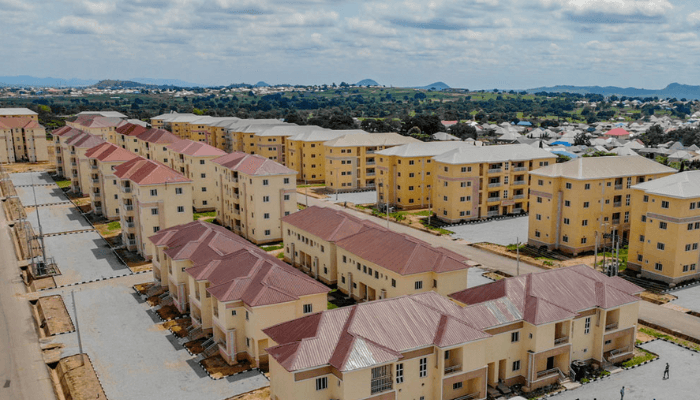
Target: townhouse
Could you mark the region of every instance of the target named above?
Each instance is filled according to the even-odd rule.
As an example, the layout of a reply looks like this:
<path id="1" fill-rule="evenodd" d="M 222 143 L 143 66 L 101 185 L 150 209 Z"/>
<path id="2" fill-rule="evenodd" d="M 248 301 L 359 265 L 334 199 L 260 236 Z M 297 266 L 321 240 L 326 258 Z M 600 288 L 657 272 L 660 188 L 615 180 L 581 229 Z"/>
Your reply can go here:
<path id="1" fill-rule="evenodd" d="M 570 363 L 575 360 L 602 365 L 621 362 L 632 357 L 635 340 L 640 288 L 617 277 L 608 277 L 582 265 L 506 279 L 452 294 L 452 301 L 434 292 L 428 292 L 361 304 L 322 312 L 273 326 L 264 330 L 271 340 L 280 344 L 267 349 L 270 357 L 271 399 L 276 400 L 337 399 L 341 400 L 486 399 L 489 387 L 520 384 L 526 392 L 567 379 Z"/>
<path id="2" fill-rule="evenodd" d="M 338 280 L 337 255 L 336 241 L 355 234 L 362 230 L 378 226 L 369 220 L 363 220 L 341 211 L 325 207 L 311 206 L 282 218 L 282 225 L 284 248 L 284 261 L 298 268 L 302 271 L 329 285 L 336 285 Z"/>
<path id="3" fill-rule="evenodd" d="M 122 230 L 122 241 L 128 250 L 134 250 L 147 259 L 152 259 L 151 249 L 147 242 L 147 238 L 162 229 L 190 222 L 193 218 L 192 205 L 192 182 L 181 174 L 162 164 L 142 157 L 138 157 L 121 164 L 115 168 L 114 174 L 118 180 L 120 191 L 121 208 L 119 213 Z"/>
<path id="4" fill-rule="evenodd" d="M 258 244 L 282 240 L 281 218 L 297 211 L 295 172 L 274 161 L 261 156 L 235 152 L 210 160 L 210 174 L 215 180 L 213 188 L 216 192 L 216 201 L 217 221 L 247 239 Z"/>
<path id="5" fill-rule="evenodd" d="M 378 204 L 386 204 L 401 209 L 408 209 L 427 208 L 432 205 L 431 196 L 435 171 L 433 157 L 463 146 L 474 146 L 465 142 L 421 142 L 392 147 L 375 153 L 375 159 L 379 173 L 377 178 L 378 196 Z"/>
<path id="6" fill-rule="evenodd" d="M 338 190 L 376 189 L 377 171 L 377 160 L 376 153 L 388 148 L 415 143 L 423 143 L 414 138 L 393 133 L 353 133 L 327 141 L 323 145 L 326 176 L 326 186 Z"/>
<path id="7" fill-rule="evenodd" d="M 90 179 L 91 185 L 89 191 L 92 212 L 96 215 L 101 215 L 110 220 L 115 220 L 120 218 L 120 186 L 119 181 L 114 172 L 117 166 L 138 157 L 137 155 L 126 150 L 116 145 L 105 142 L 87 150 L 85 154 L 88 159 L 90 171 Z"/>
<path id="8" fill-rule="evenodd" d="M 193 206 L 196 211 L 204 211 L 215 210 L 216 206 L 216 202 L 215 177 L 211 175 L 211 160 L 222 156 L 226 154 L 223 150 L 218 149 L 205 143 L 188 140 L 181 140 L 167 146 L 168 151 L 168 155 L 167 159 L 171 168 L 178 171 L 193 182 Z"/>
<path id="9" fill-rule="evenodd" d="M 324 183 L 326 179 L 324 154 L 325 156 L 324 143 L 337 138 L 350 134 L 370 134 L 361 130 L 328 130 L 320 128 L 319 129 L 289 137 L 286 139 L 285 158 L 287 167 L 297 171 L 297 180 L 312 183 Z"/>
<path id="10" fill-rule="evenodd" d="M 264 252 L 235 234 L 219 226 L 198 221 L 163 230 L 151 238 L 154 257 L 154 277 L 159 282 L 166 281 L 176 306 L 182 310 L 189 310 L 193 325 L 204 332 L 211 333 L 214 340 L 213 350 L 219 353 L 230 365 L 246 359 L 254 367 L 266 368 L 269 359 L 265 348 L 275 344 L 263 331 L 267 327 L 309 314 L 326 310 L 328 288 Z"/>
<path id="11" fill-rule="evenodd" d="M 463 146 L 435 157 L 435 184 L 433 196 L 436 217 L 443 221 L 450 223 L 467 220 L 528 212 L 529 206 L 528 197 L 529 175 L 532 170 L 555 163 L 556 155 L 541 149 L 524 144 L 477 147 Z"/>
<path id="12" fill-rule="evenodd" d="M 639 272 L 643 277 L 668 283 L 674 285 L 683 281 L 700 278 L 700 252 L 699 248 L 700 238 L 700 171 L 678 173 L 632 186 L 632 195 L 631 222 L 627 268 Z"/>
<path id="13" fill-rule="evenodd" d="M 31 162 L 43 162 L 48 161 L 48 144 L 46 138 L 45 128 L 38 123 L 36 119 L 29 116 L 24 117 L 16 116 L 12 117 L 4 116 L 0 116 L 0 163 L 13 163 L 22 161 Z"/>
<path id="14" fill-rule="evenodd" d="M 538 247 L 544 247 L 550 250 L 555 249 L 575 255 L 580 253 L 594 250 L 597 245 L 611 245 L 610 234 L 616 234 L 625 242 L 629 239 L 632 204 L 633 185 L 660 178 L 676 172 L 676 170 L 643 157 L 635 156 L 616 157 L 582 157 L 563 163 L 554 164 L 531 172 L 530 205 L 528 236 L 528 244 Z"/>
<path id="15" fill-rule="evenodd" d="M 38 114 L 35 112 L 27 108 L 0 108 L 0 118 L 28 118 L 38 122 Z"/>
<path id="16" fill-rule="evenodd" d="M 81 194 L 83 196 L 87 196 L 92 184 L 91 179 L 91 170 L 88 158 L 86 154 L 88 150 L 96 146 L 105 142 L 102 138 L 85 132 L 81 132 L 65 141 L 62 145 L 63 152 L 66 160 L 66 167 L 70 168 L 71 186 L 71 190 L 75 193 Z"/>

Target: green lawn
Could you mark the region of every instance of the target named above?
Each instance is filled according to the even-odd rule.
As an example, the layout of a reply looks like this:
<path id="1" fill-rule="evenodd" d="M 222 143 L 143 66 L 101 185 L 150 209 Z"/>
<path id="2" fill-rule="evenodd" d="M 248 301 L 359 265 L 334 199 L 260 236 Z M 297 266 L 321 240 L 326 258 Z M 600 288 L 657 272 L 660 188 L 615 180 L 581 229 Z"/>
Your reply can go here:
<path id="1" fill-rule="evenodd" d="M 412 215 L 420 216 L 424 216 L 426 217 L 430 215 L 431 215 L 432 212 L 428 210 L 424 210 L 422 211 L 409 213 Z"/>
<path id="2" fill-rule="evenodd" d="M 198 220 L 202 217 L 212 217 L 211 220 L 213 220 L 216 216 L 216 211 L 209 211 L 211 212 L 206 212 L 194 213 L 193 216 L 193 220 Z M 207 220 L 209 222 L 210 222 L 208 218 Z"/>
<path id="3" fill-rule="evenodd" d="M 653 359 L 657 358 L 658 356 L 643 349 L 639 348 L 637 349 L 643 353 L 629 360 L 624 362 L 623 365 L 625 367 L 631 367 Z"/>
<path id="4" fill-rule="evenodd" d="M 305 184 L 307 185 L 301 184 L 303 185 L 297 185 L 297 188 L 317 187 L 323 187 L 326 185 L 324 184 Z"/>
<path id="5" fill-rule="evenodd" d="M 114 221 L 107 224 L 107 230 L 110 231 L 115 231 L 121 229 L 121 226 L 119 221 Z"/>
<path id="6" fill-rule="evenodd" d="M 285 246 L 282 244 L 277 244 L 279 245 L 260 246 L 261 249 L 267 252 L 268 252 L 281 249 Z"/>
<path id="7" fill-rule="evenodd" d="M 66 188 L 70 187 L 71 183 L 71 181 L 69 180 L 60 180 L 56 181 L 56 185 L 57 184 L 59 188 Z"/>

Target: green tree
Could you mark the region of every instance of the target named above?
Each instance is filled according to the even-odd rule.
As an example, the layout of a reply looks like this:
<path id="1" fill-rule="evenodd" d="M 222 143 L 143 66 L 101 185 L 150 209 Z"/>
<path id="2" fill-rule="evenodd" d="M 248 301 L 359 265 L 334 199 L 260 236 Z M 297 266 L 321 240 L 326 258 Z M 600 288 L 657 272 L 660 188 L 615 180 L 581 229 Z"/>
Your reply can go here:
<path id="1" fill-rule="evenodd" d="M 587 146 L 591 146 L 591 144 L 590 140 L 584 132 L 579 132 L 581 133 L 576 134 L 574 140 L 574 145 L 579 146 L 583 145 Z"/>

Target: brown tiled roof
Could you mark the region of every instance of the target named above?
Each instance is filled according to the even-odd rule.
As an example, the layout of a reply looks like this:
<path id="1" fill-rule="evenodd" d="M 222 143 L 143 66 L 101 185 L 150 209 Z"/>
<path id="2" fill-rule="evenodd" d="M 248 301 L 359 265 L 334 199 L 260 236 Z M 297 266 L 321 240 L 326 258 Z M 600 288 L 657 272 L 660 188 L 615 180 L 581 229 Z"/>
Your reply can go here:
<path id="1" fill-rule="evenodd" d="M 428 243 L 408 235 L 393 232 L 377 225 L 368 229 L 363 230 L 356 234 L 337 241 L 335 245 L 366 260 L 393 271 L 402 275 L 408 275 L 427 272 L 434 272 L 439 273 L 459 270 L 469 268 L 466 257 L 442 248 L 432 246 Z"/>
<path id="2" fill-rule="evenodd" d="M 156 144 L 169 144 L 177 142 L 181 140 L 179 137 L 166 130 L 160 129 L 151 128 L 138 135 L 137 138 L 144 141 Z"/>
<path id="3" fill-rule="evenodd" d="M 87 157 L 99 160 L 104 162 L 127 161 L 139 157 L 139 156 L 129 151 L 111 143 L 106 142 L 89 149 L 86 153 Z"/>
<path id="4" fill-rule="evenodd" d="M 116 132 L 123 135 L 128 136 L 137 136 L 149 129 L 140 125 L 126 122 L 116 128 Z"/>
<path id="5" fill-rule="evenodd" d="M 214 162 L 231 170 L 241 172 L 250 175 L 277 175 L 296 174 L 296 171 L 290 169 L 274 161 L 259 155 L 252 155 L 241 152 L 234 152 L 211 160 Z"/>
<path id="6" fill-rule="evenodd" d="M 370 221 L 360 219 L 345 212 L 325 207 L 312 206 L 305 209 L 281 218 L 283 222 L 308 233 L 317 236 L 326 241 L 333 242 L 355 234 L 364 229 L 368 229 L 372 227 L 380 228 L 380 226 Z"/>
<path id="7" fill-rule="evenodd" d="M 75 128 L 67 126 L 64 127 L 59 129 L 52 132 L 52 135 L 57 136 L 58 136 L 64 139 L 64 142 L 69 139 L 77 135 L 83 134 L 87 132 L 85 132 L 76 128 Z"/>
<path id="8" fill-rule="evenodd" d="M 116 167 L 115 171 L 115 175 L 122 179 L 128 179 L 137 184 L 143 185 L 188 182 L 192 182 L 178 172 L 158 162 L 141 157 L 137 157 Z"/>
<path id="9" fill-rule="evenodd" d="M 204 143 L 184 139 L 169 145 L 168 148 L 179 154 L 184 154 L 197 157 L 220 156 L 228 154 L 224 151 Z"/>
<path id="10" fill-rule="evenodd" d="M 78 116 L 73 122 L 82 126 L 90 128 L 116 127 L 123 121 L 121 118 L 105 117 L 95 114 L 84 114 Z"/>
<path id="11" fill-rule="evenodd" d="M 66 140 L 65 144 L 79 148 L 91 148 L 97 145 L 105 142 L 102 138 L 85 132 L 83 132 Z"/>
<path id="12" fill-rule="evenodd" d="M 25 129 L 40 128 L 41 126 L 38 122 L 30 118 L 22 117 L 11 118 L 7 117 L 0 117 L 0 129 L 16 129 L 21 128 Z"/>
<path id="13" fill-rule="evenodd" d="M 50 132 L 53 136 L 61 136 L 73 128 L 67 125 L 63 126 L 63 127 L 55 129 L 54 130 Z"/>
<path id="14" fill-rule="evenodd" d="M 166 254 L 174 260 L 182 260 L 189 259 L 195 264 L 205 264 L 221 256 L 249 247 L 256 247 L 246 240 L 232 232 L 220 226 L 202 221 L 194 221 L 189 223 L 176 226 L 162 230 L 149 238 L 156 246 L 167 246 Z"/>

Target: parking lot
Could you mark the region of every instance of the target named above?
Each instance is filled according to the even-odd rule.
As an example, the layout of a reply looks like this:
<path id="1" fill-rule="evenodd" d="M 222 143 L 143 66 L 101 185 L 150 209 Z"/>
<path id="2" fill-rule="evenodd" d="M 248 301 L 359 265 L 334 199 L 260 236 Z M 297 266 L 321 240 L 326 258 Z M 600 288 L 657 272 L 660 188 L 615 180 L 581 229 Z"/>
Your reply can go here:
<path id="1" fill-rule="evenodd" d="M 677 290 L 669 293 L 679 298 L 670 303 L 683 307 L 696 312 L 700 312 L 700 286 L 696 286 L 690 288 Z"/>
<path id="2" fill-rule="evenodd" d="M 625 399 L 636 400 L 654 400 L 697 399 L 699 386 L 696 372 L 700 369 L 700 355 L 672 344 L 660 340 L 642 345 L 643 348 L 659 355 L 659 359 L 648 364 L 612 375 L 608 378 L 588 384 L 574 390 L 565 392 L 553 398 L 559 400 L 596 399 L 600 400 L 619 399 L 621 386 L 625 386 Z M 662 380 L 663 374 L 666 362 L 670 364 L 670 379 Z"/>
<path id="3" fill-rule="evenodd" d="M 44 206 L 38 207 L 39 215 L 42 225 L 43 234 L 46 235 L 58 233 L 92 229 L 92 227 L 86 219 L 82 215 L 79 210 L 74 207 L 71 203 L 66 203 L 49 206 Z M 38 227 L 36 211 L 32 210 L 27 210 L 27 217 L 35 231 L 38 233 Z"/>
<path id="4" fill-rule="evenodd" d="M 17 195 L 24 206 L 28 207 L 36 205 L 42 205 L 58 203 L 63 203 L 70 204 L 69 200 L 65 195 L 61 188 L 57 186 L 21 186 L 16 188 Z M 36 196 L 36 202 L 34 199 L 34 193 L 32 189 L 34 189 Z"/>
<path id="5" fill-rule="evenodd" d="M 446 227 L 446 229 L 455 232 L 451 237 L 463 239 L 471 243 L 475 243 L 486 242 L 503 245 L 515 244 L 518 237 L 521 243 L 527 242 L 528 228 L 528 216 L 522 216 L 520 217 L 508 218 L 477 223 Z"/>
<path id="6" fill-rule="evenodd" d="M 336 194 L 331 194 L 325 199 L 334 203 L 342 203 L 346 202 L 356 204 L 361 204 L 376 203 L 377 199 L 377 191 L 368 191 L 364 192 L 339 193 L 336 200 Z"/>
<path id="7" fill-rule="evenodd" d="M 84 352 L 88 354 L 104 388 L 105 393 L 110 400 L 155 399 L 176 400 L 180 399 L 219 400 L 269 385 L 269 381 L 257 371 L 251 371 L 219 380 L 211 380 L 204 371 L 182 347 L 170 332 L 157 325 L 160 321 L 150 313 L 148 305 L 142 302 L 125 280 L 133 281 L 134 276 L 81 286 L 74 289 Z M 53 342 L 65 345 L 62 357 L 78 354 L 77 333 L 71 333 L 51 338 Z M 64 290 L 62 294 L 71 318 L 75 321 L 70 290 Z M 143 282 L 151 278 L 147 275 L 143 275 Z"/>
<path id="8" fill-rule="evenodd" d="M 15 186 L 22 186 L 39 185 L 50 184 L 54 185 L 55 183 L 51 176 L 46 172 L 26 172 L 22 173 L 16 173 L 10 174 L 10 178 Z"/>

